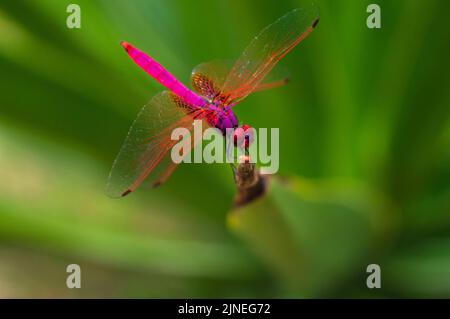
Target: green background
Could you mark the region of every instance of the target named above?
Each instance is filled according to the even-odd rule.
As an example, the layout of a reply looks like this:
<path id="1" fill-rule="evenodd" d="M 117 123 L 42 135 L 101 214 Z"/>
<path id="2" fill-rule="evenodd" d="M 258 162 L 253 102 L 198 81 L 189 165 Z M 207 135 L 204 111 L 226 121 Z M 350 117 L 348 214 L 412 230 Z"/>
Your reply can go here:
<path id="1" fill-rule="evenodd" d="M 322 19 L 315 31 L 280 63 L 289 70 L 293 78 L 287 86 L 252 95 L 235 108 L 240 121 L 256 127 L 280 127 L 280 174 L 286 177 L 289 186 L 274 181 L 267 199 L 271 205 L 260 202 L 231 214 L 235 186 L 227 164 L 193 164 L 180 166 L 166 185 L 156 190 L 142 189 L 124 199 L 112 200 L 103 193 L 109 169 L 138 110 L 162 87 L 133 64 L 118 43 L 124 39 L 153 56 L 186 84 L 193 66 L 217 58 L 236 58 L 262 28 L 306 1 L 213 1 L 77 0 L 81 8 L 81 29 L 66 28 L 66 6 L 75 1 L 23 1 L 1 1 L 0 12 L 0 297 L 450 297 L 450 95 L 448 1 L 376 1 L 381 7 L 382 29 L 368 29 L 366 8 L 370 1 L 316 1 Z M 82 270 L 82 288 L 70 290 L 65 286 L 67 264 L 78 263 Z M 381 265 L 382 289 L 366 288 L 366 266 L 373 263 Z"/>

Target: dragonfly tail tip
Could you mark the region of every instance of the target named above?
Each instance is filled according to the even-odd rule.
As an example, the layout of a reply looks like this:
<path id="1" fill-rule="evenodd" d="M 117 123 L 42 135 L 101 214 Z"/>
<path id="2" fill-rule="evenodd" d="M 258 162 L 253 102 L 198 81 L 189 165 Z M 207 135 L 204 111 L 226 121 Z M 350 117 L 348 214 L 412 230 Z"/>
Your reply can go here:
<path id="1" fill-rule="evenodd" d="M 128 42 L 124 41 L 121 41 L 120 43 L 123 48 L 128 52 L 131 47 L 131 46 Z"/>

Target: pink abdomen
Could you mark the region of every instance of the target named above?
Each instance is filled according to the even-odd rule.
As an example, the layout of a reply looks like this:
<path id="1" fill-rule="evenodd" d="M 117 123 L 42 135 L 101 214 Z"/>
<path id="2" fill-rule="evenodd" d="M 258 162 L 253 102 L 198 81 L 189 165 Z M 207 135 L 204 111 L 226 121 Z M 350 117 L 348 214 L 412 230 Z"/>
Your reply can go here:
<path id="1" fill-rule="evenodd" d="M 177 95 L 182 98 L 188 103 L 192 105 L 199 106 L 205 106 L 206 102 L 203 98 L 189 89 L 180 82 L 175 77 L 156 61 L 146 54 L 126 42 L 122 41 L 121 44 L 124 47 L 128 54 L 133 60 L 137 64 L 145 71 L 151 76 L 167 88 Z"/>

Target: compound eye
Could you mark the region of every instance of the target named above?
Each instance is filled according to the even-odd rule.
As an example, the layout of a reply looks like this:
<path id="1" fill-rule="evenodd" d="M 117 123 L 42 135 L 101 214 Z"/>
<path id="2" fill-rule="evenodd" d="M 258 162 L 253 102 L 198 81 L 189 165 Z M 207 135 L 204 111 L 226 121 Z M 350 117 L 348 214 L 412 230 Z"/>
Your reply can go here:
<path id="1" fill-rule="evenodd" d="M 249 125 L 245 124 L 240 127 L 236 128 L 234 134 L 233 138 L 234 142 L 234 145 L 241 148 L 248 148 L 254 140 L 254 129 Z"/>

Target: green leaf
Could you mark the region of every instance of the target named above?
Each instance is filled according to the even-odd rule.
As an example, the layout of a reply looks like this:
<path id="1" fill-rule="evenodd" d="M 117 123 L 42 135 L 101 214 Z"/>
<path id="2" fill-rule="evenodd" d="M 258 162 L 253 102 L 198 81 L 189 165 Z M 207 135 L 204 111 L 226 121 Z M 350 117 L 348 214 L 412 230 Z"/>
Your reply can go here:
<path id="1" fill-rule="evenodd" d="M 362 186 L 355 182 L 333 181 L 314 181 L 294 177 L 284 180 L 276 178 L 271 179 L 270 187 L 266 195 L 244 207 L 233 210 L 229 215 L 228 224 L 235 233 L 252 247 L 255 252 L 268 266 L 281 281 L 288 296 L 323 296 L 331 293 L 330 288 L 337 288 L 347 276 L 364 272 L 366 266 L 364 262 L 369 254 L 374 252 L 373 241 L 377 238 L 388 235 L 391 221 L 380 214 L 382 201 L 376 201 L 371 193 L 364 190 Z"/>

